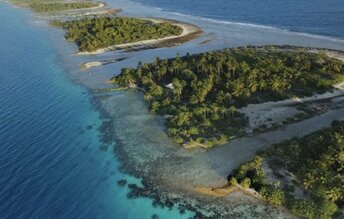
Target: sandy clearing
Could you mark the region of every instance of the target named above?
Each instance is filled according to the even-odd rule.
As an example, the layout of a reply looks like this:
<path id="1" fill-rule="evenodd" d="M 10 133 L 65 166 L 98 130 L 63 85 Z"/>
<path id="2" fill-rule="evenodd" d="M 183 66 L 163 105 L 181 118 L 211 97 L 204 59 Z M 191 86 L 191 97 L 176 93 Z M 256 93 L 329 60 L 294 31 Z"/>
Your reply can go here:
<path id="1" fill-rule="evenodd" d="M 301 137 L 326 127 L 329 127 L 334 120 L 340 120 L 344 119 L 344 109 L 337 110 L 333 110 L 316 117 L 292 124 L 280 129 L 263 133 L 255 136 L 236 139 L 229 143 L 221 146 L 218 146 L 204 154 L 212 164 L 217 173 L 223 177 L 227 177 L 233 169 L 237 168 L 241 163 L 251 159 L 255 156 L 256 152 L 262 150 L 266 149 L 270 146 L 295 137 Z"/>
<path id="2" fill-rule="evenodd" d="M 253 129 L 258 127 L 264 124 L 269 126 L 270 125 L 282 122 L 289 118 L 291 118 L 298 114 L 303 112 L 296 109 L 295 105 L 303 103 L 310 103 L 314 102 L 329 99 L 333 99 L 339 101 L 341 100 L 336 98 L 341 98 L 344 94 L 344 81 L 333 86 L 336 89 L 331 92 L 329 91 L 322 94 L 316 94 L 312 96 L 308 97 L 298 98 L 293 98 L 280 101 L 272 102 L 273 101 L 257 104 L 249 104 L 245 107 L 238 109 L 238 111 L 245 114 L 249 119 L 250 128 Z"/>

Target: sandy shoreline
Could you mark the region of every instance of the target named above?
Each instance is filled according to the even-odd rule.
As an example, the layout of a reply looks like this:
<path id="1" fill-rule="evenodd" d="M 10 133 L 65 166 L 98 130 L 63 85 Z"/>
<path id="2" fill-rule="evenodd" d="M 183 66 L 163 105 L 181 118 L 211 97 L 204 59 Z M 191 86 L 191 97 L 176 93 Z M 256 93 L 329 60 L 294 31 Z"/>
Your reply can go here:
<path id="1" fill-rule="evenodd" d="M 254 190 L 250 188 L 248 188 L 246 189 L 239 185 L 233 186 L 235 185 L 224 185 L 226 186 L 218 187 L 196 187 L 195 190 L 197 192 L 208 196 L 219 197 L 223 197 L 228 196 L 234 193 L 238 192 L 246 194 L 253 197 L 260 198 L 260 195 Z"/>
<path id="2" fill-rule="evenodd" d="M 69 19 L 81 17 L 86 16 L 93 16 L 102 15 L 115 14 L 121 12 L 121 9 L 116 9 L 114 8 L 106 9 L 107 8 L 100 10 L 93 10 L 75 11 L 63 11 L 52 14 L 46 14 L 40 15 L 42 14 L 35 16 L 38 18 L 48 19 L 52 20 L 61 19 Z"/>
<path id="3" fill-rule="evenodd" d="M 81 69 L 89 69 L 95 67 L 106 65 L 122 61 L 129 58 L 130 57 L 124 57 L 120 58 L 116 58 L 107 60 L 103 60 L 95 61 L 86 62 L 80 65 Z"/>
<path id="4" fill-rule="evenodd" d="M 165 19 L 142 18 L 141 18 L 139 19 L 144 19 L 149 20 L 156 23 L 167 22 L 180 27 L 184 30 L 183 31 L 180 35 L 174 36 L 170 36 L 162 38 L 157 39 L 145 40 L 137 42 L 121 44 L 110 46 L 106 48 L 99 49 L 95 51 L 91 52 L 78 52 L 75 54 L 80 55 L 94 55 L 103 53 L 116 50 L 120 50 L 125 49 L 137 47 L 142 47 L 158 45 L 164 43 L 166 43 L 180 39 L 189 37 L 193 38 L 202 33 L 202 30 L 198 27 L 194 25 L 186 23 L 173 20 Z"/>
<path id="5" fill-rule="evenodd" d="M 77 12 L 82 11 L 95 10 L 105 7 L 106 7 L 106 3 L 102 2 L 98 2 L 98 6 L 97 6 L 86 8 L 71 9 L 58 11 L 56 12 Z"/>

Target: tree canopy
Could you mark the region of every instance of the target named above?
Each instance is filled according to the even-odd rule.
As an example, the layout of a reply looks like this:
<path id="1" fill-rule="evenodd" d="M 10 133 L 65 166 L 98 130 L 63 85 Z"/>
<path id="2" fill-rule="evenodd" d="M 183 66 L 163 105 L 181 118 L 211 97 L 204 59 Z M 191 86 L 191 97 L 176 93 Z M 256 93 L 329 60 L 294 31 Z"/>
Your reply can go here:
<path id="1" fill-rule="evenodd" d="M 245 184 L 245 180 L 251 182 L 250 187 L 259 192 L 264 199 L 273 204 L 283 205 L 290 209 L 296 215 L 306 218 L 329 218 L 336 213 L 340 204 L 343 204 L 344 198 L 344 121 L 334 121 L 331 127 L 311 134 L 300 139 L 293 139 L 273 146 L 269 149 L 263 152 L 253 160 L 243 164 L 231 174 L 229 182 Z M 266 176 L 266 172 L 262 166 L 262 161 L 266 161 L 269 166 L 274 169 L 273 174 L 282 181 L 285 185 L 281 186 L 271 183 Z M 285 169 L 296 177 L 292 182 L 292 185 L 287 184 L 283 176 L 282 179 L 278 173 L 281 169 Z M 296 186 L 300 187 L 306 192 L 303 197 L 295 197 L 293 191 L 288 188 Z"/>
<path id="2" fill-rule="evenodd" d="M 78 9 L 95 7 L 99 5 L 99 3 L 93 2 L 47 2 L 37 1 L 33 1 L 33 2 L 29 4 L 29 6 L 33 11 L 38 12 L 51 12 L 67 10 L 74 9 Z"/>
<path id="3" fill-rule="evenodd" d="M 119 44 L 136 42 L 144 40 L 155 39 L 161 38 L 174 35 L 180 35 L 182 32 L 182 28 L 167 22 L 156 23 L 151 21 L 137 18 L 106 16 L 101 16 L 99 17 L 88 17 L 77 20 L 69 21 L 54 21 L 50 23 L 54 26 L 61 27 L 67 30 L 67 32 L 65 36 L 67 40 L 77 43 L 80 51 L 94 51 L 98 49 L 107 47 Z"/>
<path id="4" fill-rule="evenodd" d="M 343 63 L 337 60 L 332 59 L 321 53 L 319 54 L 275 47 L 266 47 L 262 48 L 245 48 L 227 49 L 194 55 L 189 55 L 162 60 L 158 58 L 151 64 L 139 63 L 136 69 L 130 68 L 123 69 L 120 75 L 113 77 L 113 82 L 123 86 L 135 84 L 145 90 L 145 99 L 149 104 L 152 112 L 168 116 L 167 125 L 169 135 L 173 137 L 177 143 L 188 145 L 199 145 L 207 147 L 228 142 L 232 136 L 240 134 L 240 129 L 247 124 L 246 118 L 235 110 L 245 104 L 284 99 L 295 95 L 299 96 L 310 95 L 314 92 L 330 89 L 335 82 L 342 80 L 343 74 Z"/>
<path id="5" fill-rule="evenodd" d="M 21 7 L 31 8 L 30 7 L 30 5 L 33 4 L 42 4 L 54 2 L 56 3 L 63 2 L 63 0 L 8 0 L 12 3 Z"/>

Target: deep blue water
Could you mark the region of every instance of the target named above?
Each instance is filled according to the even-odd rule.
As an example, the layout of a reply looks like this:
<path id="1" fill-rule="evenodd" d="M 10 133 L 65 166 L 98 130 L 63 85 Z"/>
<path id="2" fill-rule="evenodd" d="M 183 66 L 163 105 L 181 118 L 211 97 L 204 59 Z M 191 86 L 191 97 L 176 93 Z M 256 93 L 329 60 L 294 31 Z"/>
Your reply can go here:
<path id="1" fill-rule="evenodd" d="M 13 8 L 6 4 L 0 2 L 0 181 L 0 219 L 35 218 L 92 218 L 117 218 L 151 218 L 151 214 L 156 214 L 163 218 L 181 218 L 191 216 L 187 214 L 180 216 L 177 210 L 157 209 L 152 207 L 152 201 L 148 199 L 142 199 L 129 200 L 126 196 L 129 189 L 117 187 L 117 180 L 126 179 L 132 183 L 139 183 L 139 180 L 120 173 L 117 170 L 119 164 L 110 150 L 106 152 L 100 151 L 100 134 L 98 129 L 102 122 L 99 114 L 92 106 L 88 92 L 83 88 L 71 82 L 64 69 L 60 66 L 53 47 L 50 43 L 48 35 L 44 28 L 32 24 L 31 16 L 26 11 Z"/>
<path id="2" fill-rule="evenodd" d="M 164 10 L 171 11 L 223 21 L 237 22 L 255 24 L 275 27 L 292 30 L 293 31 L 310 33 L 314 34 L 331 36 L 340 38 L 344 38 L 344 0 L 133 0 L 143 4 L 153 6 Z"/>

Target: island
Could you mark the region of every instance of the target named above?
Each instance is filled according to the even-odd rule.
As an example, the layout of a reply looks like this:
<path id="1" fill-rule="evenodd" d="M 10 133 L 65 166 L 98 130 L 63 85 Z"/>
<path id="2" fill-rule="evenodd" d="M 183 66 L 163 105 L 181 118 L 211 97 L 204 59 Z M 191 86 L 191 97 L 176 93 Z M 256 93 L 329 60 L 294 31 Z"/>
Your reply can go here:
<path id="1" fill-rule="evenodd" d="M 70 2 L 51 0 L 43 1 L 45 0 L 10 0 L 15 4 L 20 5 L 20 6 L 29 8 L 38 13 L 45 13 L 63 11 L 69 10 L 84 9 L 90 9 L 95 8 L 102 7 L 106 4 L 103 3 L 86 1 L 82 2 Z"/>
<path id="2" fill-rule="evenodd" d="M 64 11 L 66 10 L 81 9 L 93 8 L 98 7 L 103 5 L 101 3 L 89 2 L 78 2 L 64 3 L 52 2 L 50 3 L 34 3 L 30 4 L 30 8 L 36 12 L 40 12 L 38 13 L 45 12 Z"/>
<path id="3" fill-rule="evenodd" d="M 343 62 L 329 57 L 324 53 L 317 53 L 290 48 L 272 47 L 247 47 L 241 48 L 227 49 L 186 56 L 163 60 L 158 58 L 151 64 L 138 63 L 137 68 L 124 68 L 119 75 L 112 78 L 111 82 L 122 87 L 133 88 L 140 88 L 144 93 L 144 99 L 149 103 L 150 112 L 165 116 L 168 133 L 176 142 L 187 148 L 196 147 L 203 147 L 207 148 L 229 142 L 231 138 L 242 135 L 248 122 L 245 115 L 237 110 L 249 103 L 260 103 L 281 100 L 296 97 L 309 96 L 316 92 L 322 92 L 332 89 L 334 84 L 343 81 Z"/>
<path id="4" fill-rule="evenodd" d="M 153 19 L 144 19 L 127 17 L 107 16 L 101 16 L 97 17 L 86 17 L 78 20 L 66 21 L 52 21 L 50 25 L 63 28 L 67 30 L 66 39 L 72 42 L 76 42 L 81 52 L 91 52 L 111 46 L 122 44 L 132 43 L 146 40 L 157 39 L 172 36 L 177 36 L 183 33 L 183 29 L 179 26 L 175 25 L 169 22 L 157 22 Z"/>

